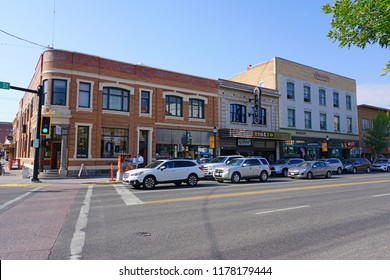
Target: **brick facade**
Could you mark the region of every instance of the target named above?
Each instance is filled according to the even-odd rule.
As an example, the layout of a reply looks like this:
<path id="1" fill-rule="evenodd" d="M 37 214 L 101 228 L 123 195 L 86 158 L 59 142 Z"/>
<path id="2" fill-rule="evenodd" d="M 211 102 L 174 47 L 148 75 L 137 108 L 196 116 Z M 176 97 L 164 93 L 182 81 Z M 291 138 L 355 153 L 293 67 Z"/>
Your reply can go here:
<path id="1" fill-rule="evenodd" d="M 102 135 L 108 131 L 120 134 L 112 136 L 114 155 L 120 154 L 122 150 L 127 154 L 144 153 L 146 163 L 150 163 L 156 157 L 159 131 L 172 131 L 172 134 L 185 134 L 189 132 L 195 135 L 201 135 L 202 149 L 206 148 L 207 136 L 212 134 L 213 128 L 217 125 L 218 115 L 217 105 L 218 83 L 214 80 L 145 66 L 126 63 L 90 55 L 60 50 L 48 50 L 41 55 L 33 78 L 30 85 L 31 87 L 43 84 L 46 90 L 45 103 L 42 109 L 42 116 L 51 116 L 53 129 L 61 127 L 61 135 L 51 135 L 50 152 L 42 151 L 44 169 L 59 167 L 63 174 L 74 175 L 83 162 L 92 173 L 107 172 L 111 163 L 116 164 L 116 157 L 107 156 L 105 151 L 109 137 Z M 27 165 L 32 164 L 32 153 L 26 150 L 26 143 L 35 138 L 36 114 L 26 119 L 27 108 L 37 108 L 37 98 L 26 93 L 15 122 L 17 141 L 17 157 L 22 159 Z M 180 106 L 183 115 L 171 116 L 166 113 L 166 96 L 178 97 L 182 102 Z M 194 143 L 186 143 L 185 151 L 176 148 L 171 152 L 176 156 L 189 156 L 196 157 L 198 145 Z M 203 105 L 203 116 L 190 118 L 190 103 L 192 99 L 199 100 Z M 66 94 L 61 96 L 62 100 L 56 100 L 53 84 L 59 80 L 66 84 Z M 81 97 L 80 88 L 85 85 L 90 85 L 90 98 L 89 107 L 81 107 L 80 102 L 87 102 Z M 148 95 L 149 113 L 141 112 L 141 93 Z M 127 102 L 127 92 L 129 96 L 129 107 L 117 108 L 118 98 L 122 101 L 122 105 Z M 29 131 L 24 134 L 19 132 L 22 124 L 27 124 Z M 104 95 L 103 90 L 112 90 L 107 100 L 103 102 Z M 87 144 L 83 147 L 88 149 L 80 156 L 80 142 Z M 81 132 L 88 137 L 88 142 L 80 138 Z M 181 143 L 171 142 L 171 149 Z M 103 106 L 113 106 L 104 109 Z M 121 92 L 121 96 L 114 94 Z"/>

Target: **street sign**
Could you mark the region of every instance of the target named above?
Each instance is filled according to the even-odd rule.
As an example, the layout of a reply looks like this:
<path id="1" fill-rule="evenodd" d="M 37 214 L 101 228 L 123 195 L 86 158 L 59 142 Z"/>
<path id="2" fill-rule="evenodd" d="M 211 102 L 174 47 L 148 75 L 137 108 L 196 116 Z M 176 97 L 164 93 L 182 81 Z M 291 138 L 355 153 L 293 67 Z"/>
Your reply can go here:
<path id="1" fill-rule="evenodd" d="M 33 142 L 33 146 L 32 144 L 33 148 L 39 148 L 39 139 L 35 139 L 31 142 Z"/>
<path id="2" fill-rule="evenodd" d="M 9 90 L 10 88 L 10 83 L 6 82 L 4 82 L 0 81 L 0 89 L 2 89 Z"/>

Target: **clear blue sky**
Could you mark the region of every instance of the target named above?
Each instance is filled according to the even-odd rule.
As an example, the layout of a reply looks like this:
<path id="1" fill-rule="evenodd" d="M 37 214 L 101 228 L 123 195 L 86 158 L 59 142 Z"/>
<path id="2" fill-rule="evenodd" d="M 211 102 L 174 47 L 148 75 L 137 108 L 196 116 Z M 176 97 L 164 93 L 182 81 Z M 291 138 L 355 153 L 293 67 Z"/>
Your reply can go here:
<path id="1" fill-rule="evenodd" d="M 109 1 L 97 0 L 93 1 L 79 0 L 14 0 L 1 2 L 0 29 L 17 36 L 41 45 L 100 56 L 134 64 L 141 63 L 154 67 L 210 78 L 228 78 L 245 70 L 248 64 L 254 65 L 277 56 L 357 80 L 358 102 L 383 107 L 390 108 L 390 74 L 381 78 L 382 69 L 389 58 L 389 51 L 375 46 L 369 46 L 364 50 L 355 48 L 341 49 L 325 36 L 330 28 L 330 16 L 322 13 L 321 5 L 332 0 L 297 0 L 293 1 L 281 0 L 162 0 L 113 0 Z M 27 87 L 30 81 L 40 54 L 44 49 L 12 37 L 0 32 L 0 81 L 6 81 L 15 86 Z M 16 114 L 22 92 L 0 90 L 0 121 L 12 121 Z"/>

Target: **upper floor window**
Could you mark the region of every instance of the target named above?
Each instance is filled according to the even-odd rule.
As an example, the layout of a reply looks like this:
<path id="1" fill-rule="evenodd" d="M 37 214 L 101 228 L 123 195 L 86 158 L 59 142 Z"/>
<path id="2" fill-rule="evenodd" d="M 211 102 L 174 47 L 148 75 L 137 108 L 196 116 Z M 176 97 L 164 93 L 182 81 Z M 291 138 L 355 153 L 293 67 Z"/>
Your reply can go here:
<path id="1" fill-rule="evenodd" d="M 352 119 L 351 117 L 347 117 L 346 122 L 347 120 L 347 133 L 352 133 Z"/>
<path id="2" fill-rule="evenodd" d="M 189 107 L 190 114 L 190 118 L 204 119 L 205 118 L 204 113 L 204 101 L 199 99 L 191 99 L 190 98 L 189 103 L 190 109 Z"/>
<path id="3" fill-rule="evenodd" d="M 311 102 L 311 90 L 309 86 L 304 86 L 304 102 Z"/>
<path id="4" fill-rule="evenodd" d="M 129 112 L 129 91 L 118 88 L 103 87 L 103 110 L 109 110 L 118 111 Z"/>
<path id="5" fill-rule="evenodd" d="M 173 116 L 182 117 L 183 115 L 183 111 L 182 106 L 183 102 L 183 98 L 176 96 L 168 95 L 164 98 L 166 99 L 165 114 L 169 116 Z"/>
<path id="6" fill-rule="evenodd" d="M 53 79 L 52 82 L 52 97 L 51 104 L 54 105 L 64 105 L 64 107 L 67 103 L 67 80 L 57 79 Z"/>
<path id="7" fill-rule="evenodd" d="M 291 100 L 295 99 L 295 94 L 294 83 L 290 82 L 287 82 L 287 99 L 293 99 Z"/>
<path id="8" fill-rule="evenodd" d="M 340 117 L 338 116 L 334 116 L 334 131 L 336 132 L 340 132 Z"/>
<path id="9" fill-rule="evenodd" d="M 333 107 L 338 108 L 339 108 L 339 93 L 335 92 L 333 92 Z"/>
<path id="10" fill-rule="evenodd" d="M 141 90 L 141 102 L 140 106 L 141 106 L 140 112 L 143 114 L 150 114 L 150 107 L 151 95 L 150 91 Z"/>
<path id="11" fill-rule="evenodd" d="M 293 109 L 288 109 L 288 127 L 295 127 L 295 110 Z"/>
<path id="12" fill-rule="evenodd" d="M 43 95 L 42 104 L 44 104 L 45 106 L 47 98 L 48 86 L 48 80 L 43 80 Z"/>
<path id="13" fill-rule="evenodd" d="M 91 106 L 91 83 L 81 82 L 79 83 L 78 102 L 78 107 L 86 108 L 90 108 Z"/>
<path id="14" fill-rule="evenodd" d="M 246 123 L 246 106 L 241 105 L 237 104 L 231 104 L 230 107 L 230 120 L 231 122 Z"/>
<path id="15" fill-rule="evenodd" d="M 305 128 L 307 129 L 311 129 L 312 127 L 312 123 L 311 112 L 306 111 L 304 112 L 305 124 Z"/>
<path id="16" fill-rule="evenodd" d="M 324 89 L 320 89 L 319 92 L 319 104 L 325 106 L 326 104 L 326 93 Z"/>
<path id="17" fill-rule="evenodd" d="M 321 113 L 320 116 L 320 129 L 323 130 L 327 130 L 327 118 L 326 114 Z"/>
<path id="18" fill-rule="evenodd" d="M 362 130 L 364 131 L 368 131 L 366 130 L 370 129 L 370 120 L 366 119 L 362 119 Z"/>
<path id="19" fill-rule="evenodd" d="M 351 110 L 352 108 L 352 104 L 351 97 L 352 96 L 348 95 L 346 97 L 346 109 Z"/>

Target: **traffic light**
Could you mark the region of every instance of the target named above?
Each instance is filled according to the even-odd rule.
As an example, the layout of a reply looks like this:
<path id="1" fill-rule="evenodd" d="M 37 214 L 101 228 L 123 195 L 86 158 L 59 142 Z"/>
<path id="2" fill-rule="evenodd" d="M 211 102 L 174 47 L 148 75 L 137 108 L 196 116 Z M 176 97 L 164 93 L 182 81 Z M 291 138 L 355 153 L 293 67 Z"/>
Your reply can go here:
<path id="1" fill-rule="evenodd" d="M 43 116 L 41 119 L 41 123 L 40 134 L 43 135 L 50 135 L 51 127 L 51 117 Z"/>

